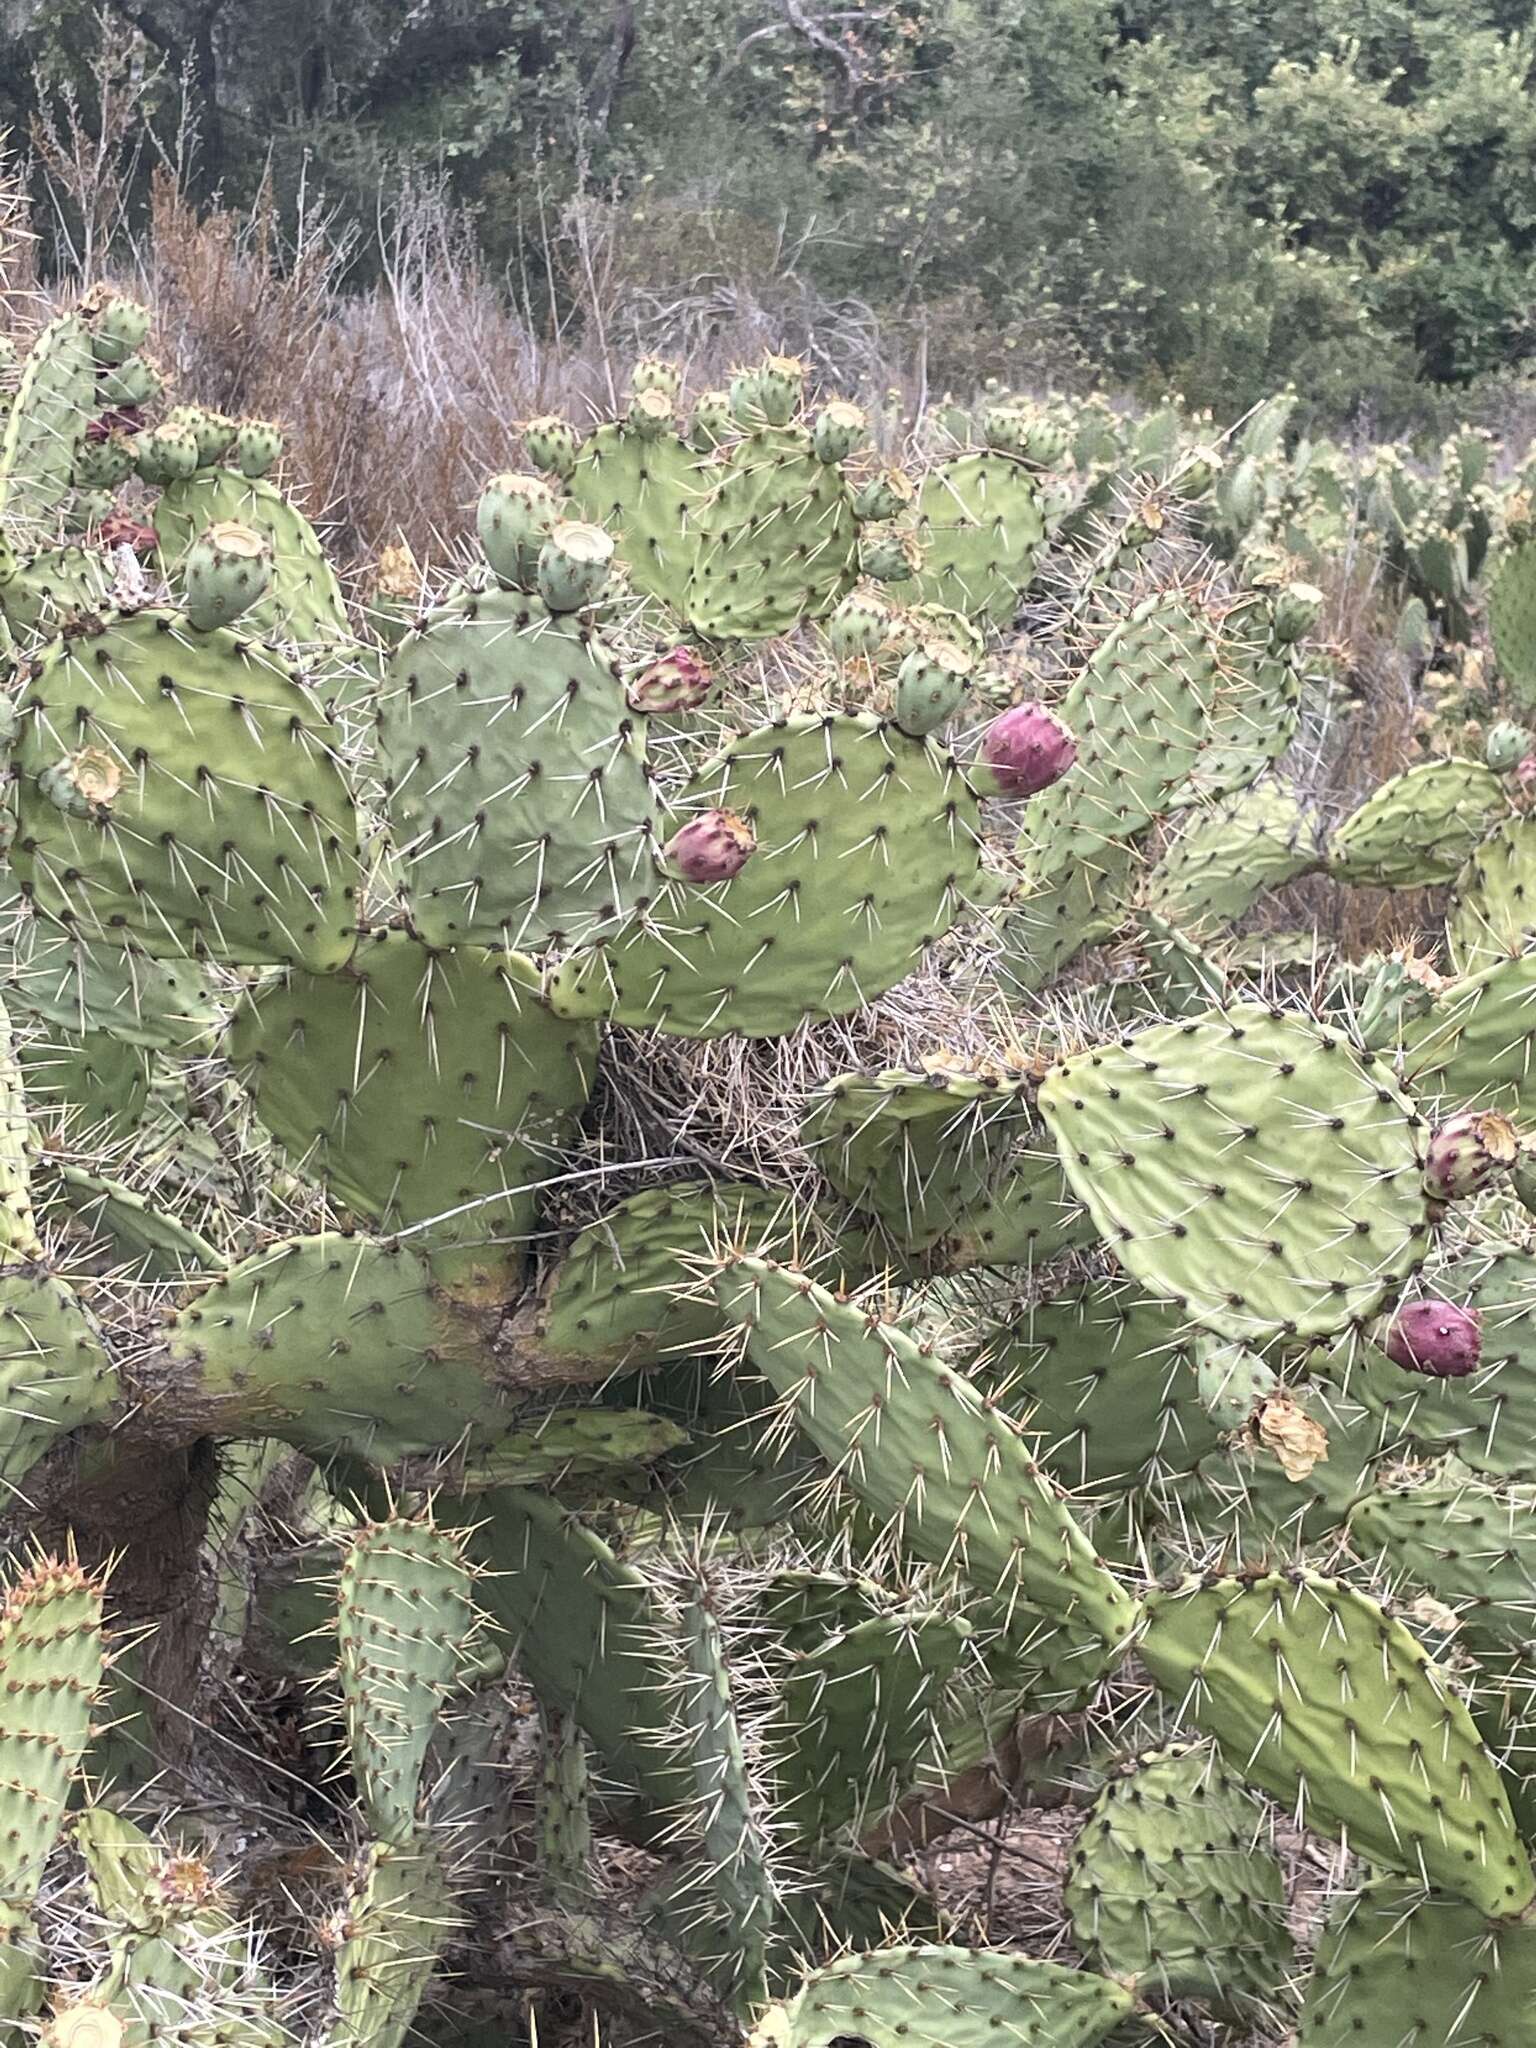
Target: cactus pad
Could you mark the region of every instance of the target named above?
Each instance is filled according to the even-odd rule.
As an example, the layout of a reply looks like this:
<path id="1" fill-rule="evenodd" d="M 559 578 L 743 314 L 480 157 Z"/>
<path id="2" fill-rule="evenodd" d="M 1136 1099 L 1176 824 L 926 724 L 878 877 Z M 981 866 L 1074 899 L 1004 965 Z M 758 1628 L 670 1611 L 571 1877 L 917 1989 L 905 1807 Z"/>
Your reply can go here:
<path id="1" fill-rule="evenodd" d="M 1287 883 L 1315 869 L 1319 859 L 1310 842 L 1305 814 L 1293 794 L 1277 785 L 1264 782 L 1193 817 L 1147 877 L 1142 896 L 1147 907 L 1177 927 L 1197 932 L 1232 924 L 1245 915 L 1264 891 Z"/>
<path id="2" fill-rule="evenodd" d="M 1457 974 L 1471 974 L 1526 949 L 1536 931 L 1536 817 L 1522 816 L 1501 820 L 1473 851 L 1457 879 L 1447 922 L 1448 951 Z"/>
<path id="3" fill-rule="evenodd" d="M 1503 780 L 1480 761 L 1449 759 L 1420 763 L 1381 785 L 1334 833 L 1328 849 L 1328 871 L 1337 881 L 1393 888 L 1414 888 L 1452 881 L 1488 831 L 1507 814 L 1509 806 Z"/>
<path id="4" fill-rule="evenodd" d="M 733 880 L 703 888 L 672 884 L 608 943 L 561 964 L 550 998 L 562 1015 L 600 1016 L 690 1036 L 779 1036 L 809 1017 L 843 1015 L 902 980 L 979 895 L 978 804 L 950 755 L 933 741 L 914 741 L 874 717 L 796 716 L 733 740 L 715 765 L 698 773 L 678 807 L 681 814 L 719 806 L 747 818 L 756 834 L 757 849 Z"/>
<path id="5" fill-rule="evenodd" d="M 1058 1142 L 1067 1177 L 1122 1266 L 1152 1292 L 1181 1302 L 1191 1320 L 1239 1341 L 1327 1334 L 1375 1313 L 1429 1249 L 1417 1116 L 1384 1066 L 1308 1019 L 1242 1007 L 1185 1023 L 1160 1026 L 1060 1062 L 1040 1086 L 1039 1107 Z"/>
<path id="6" fill-rule="evenodd" d="M 623 421 L 601 426 L 584 442 L 566 486 L 582 517 L 606 527 L 617 539 L 617 553 L 635 588 L 681 612 L 698 554 L 698 540 L 694 527 L 710 482 L 711 470 L 676 432 L 642 433 Z"/>
<path id="7" fill-rule="evenodd" d="M 8 1264 L 0 1266 L 0 1483 L 9 1493 L 22 1486 L 28 1471 L 59 1436 L 86 1423 L 107 1421 L 118 1391 L 116 1375 L 95 1323 L 71 1288 L 39 1267 Z"/>
<path id="8" fill-rule="evenodd" d="M 763 428 L 750 433 L 734 445 L 697 509 L 695 561 L 684 599 L 691 626 L 707 639 L 755 641 L 790 631 L 801 622 L 827 615 L 855 582 L 858 528 L 848 493 L 838 470 L 819 461 L 810 450 L 809 437 L 799 429 Z"/>
<path id="9" fill-rule="evenodd" d="M 1025 465 L 1002 454 L 975 452 L 956 456 L 930 473 L 917 495 L 915 530 L 923 559 L 912 584 L 918 598 L 999 628 L 1010 623 L 1034 574 L 1035 562 L 1045 540 L 1045 522 L 1035 482 Z"/>
<path id="10" fill-rule="evenodd" d="M 250 528 L 269 544 L 272 556 L 271 586 L 243 617 L 247 630 L 303 646 L 345 643 L 352 638 L 339 584 L 308 518 L 265 479 L 244 477 L 236 468 L 209 468 L 165 487 L 155 505 L 154 520 L 162 566 L 173 583 L 189 551 L 211 526 L 233 522 Z"/>

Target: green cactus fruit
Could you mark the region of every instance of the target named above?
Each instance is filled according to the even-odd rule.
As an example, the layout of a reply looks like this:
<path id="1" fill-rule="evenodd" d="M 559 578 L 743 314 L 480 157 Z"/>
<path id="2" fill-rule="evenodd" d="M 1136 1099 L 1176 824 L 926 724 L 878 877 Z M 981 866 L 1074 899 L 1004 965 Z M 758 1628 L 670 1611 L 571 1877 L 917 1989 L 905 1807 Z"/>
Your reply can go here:
<path id="1" fill-rule="evenodd" d="M 910 736 L 920 738 L 938 730 L 954 717 L 965 700 L 976 659 L 968 648 L 944 639 L 931 639 L 924 642 L 905 657 L 897 673 L 894 712 L 895 725 Z"/>
<path id="2" fill-rule="evenodd" d="M 394 650 L 378 705 L 376 743 L 412 927 L 430 945 L 482 944 L 529 950 L 581 941 L 657 890 L 653 805 L 641 722 L 631 713 L 614 656 L 585 621 L 552 615 L 537 598 L 493 592 L 464 595 L 430 616 Z"/>
<path id="3" fill-rule="evenodd" d="M 382 1466 L 454 1445 L 469 1453 L 495 1444 L 510 1428 L 513 1412 L 500 1397 L 480 1315 L 437 1295 L 427 1263 L 405 1247 L 336 1233 L 280 1241 L 212 1278 L 173 1318 L 161 1349 L 143 1364 L 147 1380 L 179 1414 L 206 1419 L 210 1434 L 273 1437 L 313 1453 L 342 1452 Z"/>
<path id="4" fill-rule="evenodd" d="M 528 460 L 535 470 L 567 480 L 574 469 L 580 443 L 574 429 L 561 416 L 547 415 L 530 420 L 523 428 L 523 444 Z"/>
<path id="5" fill-rule="evenodd" d="M 829 618 L 826 627 L 828 641 L 835 658 L 841 663 L 873 657 L 884 642 L 891 618 L 890 607 L 873 591 L 858 586 L 843 600 Z"/>
<path id="6" fill-rule="evenodd" d="M 1118 1768 L 1097 1797 L 1073 1846 L 1063 1900 L 1078 1948 L 1104 1973 L 1140 1995 L 1199 2000 L 1225 2012 L 1255 2016 L 1279 2002 L 1293 1966 L 1284 1880 L 1274 1849 L 1265 1842 L 1266 1820 L 1262 1805 L 1224 1769 L 1212 1749 L 1182 1745 L 1140 1757 Z"/>
<path id="7" fill-rule="evenodd" d="M 371 937 L 344 972 L 296 975 L 244 997 L 232 1021 L 226 1050 L 266 1125 L 300 1169 L 321 1180 L 347 1209 L 387 1232 L 404 1231 L 417 1249 L 430 1254 L 439 1282 L 461 1297 L 501 1300 L 514 1293 L 539 1208 L 537 1188 L 587 1102 L 596 1062 L 597 1032 L 553 1018 L 541 999 L 539 974 L 524 957 L 464 947 L 436 954 L 402 931 Z"/>
<path id="8" fill-rule="evenodd" d="M 542 478 L 508 473 L 492 479 L 480 496 L 477 508 L 477 527 L 481 543 L 494 575 L 504 589 L 529 592 L 536 588 L 540 552 L 560 516 L 561 498 Z"/>
<path id="9" fill-rule="evenodd" d="M 929 473 L 918 494 L 915 529 L 923 558 L 915 579 L 918 596 L 999 628 L 1010 623 L 1034 574 L 1036 560 L 1045 539 L 1044 518 L 1035 483 L 1027 466 L 1010 456 L 996 453 L 974 453 L 957 456 Z"/>
<path id="10" fill-rule="evenodd" d="M 208 526 L 192 544 L 182 568 L 183 600 L 187 617 L 194 630 L 205 633 L 234 623 L 266 594 L 272 578 L 272 552 L 270 542 L 252 528 L 231 521 Z"/>
<path id="11" fill-rule="evenodd" d="M 1040 1085 L 1039 1108 L 1057 1141 L 1067 1177 L 1121 1265 L 1152 1293 L 1180 1302 L 1191 1321 L 1241 1342 L 1324 1336 L 1375 1315 L 1424 1258 L 1429 1244 L 1420 1120 L 1384 1065 L 1309 1019 L 1238 1006 L 1192 1021 L 1153 1028 L 1059 1062 Z"/>
<path id="12" fill-rule="evenodd" d="M 806 1977 L 790 2000 L 767 2008 L 750 2039 L 749 2048 L 835 2048 L 854 2040 L 870 2048 L 994 2048 L 1011 2035 L 1024 2048 L 1095 2048 L 1133 2015 L 1131 1992 L 1101 1976 L 1008 1951 L 923 1945 L 887 1947 L 845 1956 Z"/>
<path id="13" fill-rule="evenodd" d="M 1536 929 L 1536 817 L 1521 815 L 1502 819 L 1473 850 L 1457 878 L 1446 922 L 1447 947 L 1454 970 L 1461 975 L 1474 974 L 1524 951 Z"/>
<path id="14" fill-rule="evenodd" d="M 804 1433 L 870 1510 L 897 1529 L 914 1555 L 955 1565 L 977 1589 L 1096 1633 L 1108 1661 L 1116 1660 L 1137 1617 L 1137 1605 L 1094 1555 L 1054 1484 L 1041 1473 L 1020 1430 L 1005 1413 L 905 1332 L 818 1287 L 807 1275 L 758 1259 L 733 1255 L 722 1264 L 715 1281 L 717 1300 L 745 1337 L 749 1361 L 775 1389 Z"/>
<path id="15" fill-rule="evenodd" d="M 1464 1703 L 1405 1626 L 1359 1591 L 1308 1571 L 1191 1580 L 1148 1596 L 1140 1656 L 1185 1720 L 1214 1737 L 1228 1766 L 1290 1808 L 1311 1828 L 1341 1838 L 1365 1860 L 1446 1890 L 1489 1916 L 1518 1913 L 1536 1896 L 1536 1878 L 1515 1831 L 1506 1794 Z"/>
<path id="16" fill-rule="evenodd" d="M 151 328 L 152 318 L 148 307 L 108 286 L 98 286 L 82 300 L 79 312 L 90 329 L 90 352 L 95 365 L 114 368 L 143 346 Z"/>
<path id="17" fill-rule="evenodd" d="M 337 1582 L 338 1673 L 344 1708 L 348 1755 L 364 1818 L 376 1839 L 401 1848 L 416 1839 L 422 1774 L 430 1738 L 445 1703 L 463 1683 L 479 1621 L 460 1538 L 429 1518 L 396 1515 L 364 1525 L 347 1543 Z"/>
<path id="18" fill-rule="evenodd" d="M 675 361 L 657 356 L 646 356 L 637 360 L 631 374 L 631 389 L 633 393 L 658 392 L 675 403 L 681 395 L 683 379 L 682 369 Z"/>
<path id="19" fill-rule="evenodd" d="M 353 800 L 338 763 L 338 739 L 297 675 L 277 654 L 225 629 L 197 634 L 179 613 L 147 609 L 99 621 L 94 631 L 58 642 L 39 662 L 19 704 L 24 725 L 14 755 L 19 788 L 13 868 L 34 904 L 67 925 L 87 944 L 135 944 L 155 956 L 206 955 L 234 965 L 297 964 L 322 969 L 339 965 L 352 951 L 358 829 Z"/>
<path id="20" fill-rule="evenodd" d="M 195 475 L 200 466 L 198 442 L 189 427 L 169 423 L 137 434 L 132 443 L 136 473 L 143 482 L 156 488 L 186 481 Z"/>
<path id="21" fill-rule="evenodd" d="M 615 551 L 613 539 L 599 526 L 569 520 L 556 522 L 540 548 L 537 566 L 538 593 L 552 614 L 574 613 L 595 604 L 603 593 Z"/>
<path id="22" fill-rule="evenodd" d="M 888 522 L 898 520 L 916 502 L 917 490 L 910 477 L 899 468 L 885 468 L 861 483 L 854 493 L 853 502 L 855 517 L 861 522 Z"/>
<path id="23" fill-rule="evenodd" d="M 168 576 L 177 574 L 199 536 L 213 526 L 230 521 L 252 528 L 269 543 L 272 553 L 271 588 L 245 615 L 246 629 L 303 646 L 351 645 L 352 636 L 338 580 L 308 519 L 270 483 L 227 468 L 202 470 L 188 481 L 169 485 L 157 501 L 153 516 L 161 564 Z"/>
<path id="24" fill-rule="evenodd" d="M 1319 1941 L 1296 2035 L 1298 2048 L 1398 2048 L 1407 2043 L 1479 2044 L 1479 2048 L 1517 2048 L 1527 2036 L 1536 1999 L 1536 1931 L 1518 1922 L 1489 1921 L 1466 1903 L 1393 1879 L 1381 1878 L 1339 1898 Z"/>
<path id="25" fill-rule="evenodd" d="M 855 1207 L 875 1217 L 903 1251 L 921 1252 L 963 1228 L 996 1188 L 1030 1116 L 1023 1077 L 998 1070 L 966 1071 L 962 1066 L 936 1063 L 925 1073 L 892 1068 L 872 1075 L 846 1073 L 820 1085 L 808 1101 L 800 1137 L 826 1180 Z"/>
<path id="26" fill-rule="evenodd" d="M 403 2048 L 440 1955 L 461 1923 L 444 1878 L 437 1850 L 421 1842 L 406 1848 L 377 1842 L 364 1851 L 361 1867 L 334 1926 L 336 2011 L 325 2037 L 329 2048 Z"/>
<path id="27" fill-rule="evenodd" d="M 83 444 L 76 459 L 72 481 L 77 491 L 115 491 L 134 471 L 134 457 L 131 443 L 120 433 L 114 433 L 99 441 L 88 441 Z"/>
<path id="28" fill-rule="evenodd" d="M 841 473 L 817 459 L 806 432 L 769 426 L 747 434 L 711 473 L 711 488 L 700 500 L 694 520 L 696 553 L 684 598 L 686 616 L 694 630 L 707 639 L 758 641 L 791 631 L 804 620 L 824 617 L 853 584 L 859 551 L 859 530 Z"/>
<path id="29" fill-rule="evenodd" d="M 232 446 L 236 467 L 243 477 L 253 482 L 264 479 L 280 459 L 284 449 L 284 434 L 274 422 L 246 417 L 236 423 Z"/>
<path id="30" fill-rule="evenodd" d="M 1536 747 L 1536 737 L 1526 728 L 1510 720 L 1499 720 L 1489 727 L 1485 737 L 1484 759 L 1487 766 L 1500 774 L 1511 774 Z"/>
<path id="31" fill-rule="evenodd" d="M 230 449 L 236 436 L 236 422 L 224 415 L 198 405 L 183 405 L 173 409 L 163 424 L 184 429 L 191 434 L 197 445 L 200 469 L 215 465 Z"/>
<path id="32" fill-rule="evenodd" d="M 135 351 L 117 365 L 99 370 L 95 382 L 95 405 L 112 410 L 139 410 L 152 404 L 165 392 L 166 380 L 158 365 L 149 357 Z"/>
<path id="33" fill-rule="evenodd" d="M 89 327 L 78 314 L 65 314 L 52 321 L 36 336 L 25 359 L 21 378 L 0 430 L 0 511 L 8 521 L 47 524 L 68 495 L 75 466 L 96 406 L 96 386 Z"/>
<path id="34" fill-rule="evenodd" d="M 731 396 L 728 392 L 715 389 L 702 392 L 695 402 L 689 438 L 692 446 L 701 453 L 708 453 L 732 437 L 735 431 L 735 419 Z"/>
<path id="35" fill-rule="evenodd" d="M 672 397 L 662 390 L 651 388 L 634 393 L 626 407 L 625 418 L 627 427 L 642 440 L 651 441 L 670 434 L 674 428 L 675 412 Z"/>
<path id="36" fill-rule="evenodd" d="M 1499 671 L 1515 701 L 1524 707 L 1536 706 L 1536 539 L 1522 537 L 1501 552 L 1488 583 L 1488 626 Z"/>
<path id="37" fill-rule="evenodd" d="M 568 478 L 569 493 L 584 517 L 599 523 L 615 537 L 617 557 L 637 590 L 681 612 L 697 555 L 696 516 L 707 489 L 707 471 L 696 452 L 667 425 L 654 434 L 640 432 L 632 423 L 620 422 L 600 427 L 583 443 Z"/>
<path id="38" fill-rule="evenodd" d="M 1328 848 L 1328 871 L 1337 881 L 1391 888 L 1414 888 L 1452 881 L 1482 839 L 1509 811 L 1508 797 L 1498 776 L 1481 762 L 1447 759 L 1418 764 L 1380 786 L 1334 833 Z"/>
<path id="39" fill-rule="evenodd" d="M 856 1009 L 904 977 L 980 893 L 976 801 L 950 755 L 933 740 L 913 741 L 877 718 L 796 715 L 732 740 L 714 763 L 701 767 L 676 802 L 679 821 L 703 809 L 726 808 L 750 821 L 758 849 L 734 878 L 713 888 L 665 887 L 610 940 L 564 961 L 553 977 L 550 1000 L 560 1015 L 609 1017 L 694 1037 L 780 1035 L 810 1016 L 837 1016 Z"/>
<path id="40" fill-rule="evenodd" d="M 817 459 L 828 464 L 840 463 L 849 459 L 863 447 L 870 433 L 867 418 L 860 406 L 841 400 L 833 400 L 820 409 L 812 426 L 812 444 Z"/>
<path id="41" fill-rule="evenodd" d="M 916 576 L 924 558 L 922 545 L 916 532 L 891 522 L 869 520 L 860 529 L 857 545 L 857 566 L 859 574 L 879 585 L 900 585 L 908 583 Z"/>
<path id="42" fill-rule="evenodd" d="M 802 397 L 806 374 L 804 364 L 797 358 L 769 354 L 756 368 L 739 370 L 732 375 L 730 390 L 731 409 L 738 424 L 750 428 L 761 426 L 784 427 L 791 420 Z"/>
<path id="43" fill-rule="evenodd" d="M 1340 1012 L 1349 1018 L 1353 1037 L 1368 1050 L 1392 1056 L 1401 1048 L 1414 1023 L 1433 1014 L 1440 977 L 1427 964 L 1405 949 L 1388 956 L 1370 955 L 1356 966 L 1340 970 L 1333 985 Z"/>

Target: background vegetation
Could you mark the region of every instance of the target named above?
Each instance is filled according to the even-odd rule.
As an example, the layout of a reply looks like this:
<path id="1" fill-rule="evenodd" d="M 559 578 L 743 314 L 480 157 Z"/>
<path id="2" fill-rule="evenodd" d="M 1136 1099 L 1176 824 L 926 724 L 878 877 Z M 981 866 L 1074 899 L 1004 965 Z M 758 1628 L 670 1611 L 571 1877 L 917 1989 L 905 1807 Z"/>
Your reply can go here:
<path id="1" fill-rule="evenodd" d="M 378 196 L 439 179 L 470 214 L 483 262 L 545 326 L 589 317 L 567 247 L 573 205 L 606 226 L 610 280 L 630 307 L 671 308 L 701 336 L 734 316 L 742 292 L 791 325 L 813 303 L 821 326 L 859 335 L 937 385 L 963 387 L 993 373 L 1020 385 L 1110 383 L 1148 397 L 1172 389 L 1228 418 L 1292 379 L 1315 417 L 1393 432 L 1502 403 L 1536 347 L 1536 107 L 1530 87 L 1536 39 L 1528 0 L 714 0 L 266 0 L 114 0 L 109 64 L 95 73 L 99 12 L 88 0 L 4 0 L 0 7 L 0 123 L 33 140 L 43 167 L 74 106 L 93 137 L 109 130 L 129 218 L 144 219 L 156 162 L 176 155 L 194 197 L 247 209 L 264 189 L 289 232 L 302 200 L 350 226 L 349 265 L 376 276 L 386 253 Z M 65 205 L 55 223 L 75 239 L 84 225 Z"/>

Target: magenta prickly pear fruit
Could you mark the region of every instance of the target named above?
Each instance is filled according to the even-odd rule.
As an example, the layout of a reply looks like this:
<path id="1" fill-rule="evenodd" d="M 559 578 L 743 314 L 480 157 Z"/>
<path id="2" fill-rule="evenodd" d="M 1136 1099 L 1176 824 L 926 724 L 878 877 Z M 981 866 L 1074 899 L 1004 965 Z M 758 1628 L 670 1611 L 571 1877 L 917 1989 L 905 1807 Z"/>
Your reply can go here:
<path id="1" fill-rule="evenodd" d="M 730 880 L 739 873 L 756 849 L 756 837 L 749 823 L 736 812 L 716 808 L 700 813 L 681 827 L 666 844 L 664 851 L 666 861 L 681 878 L 692 883 L 705 884 Z"/>
<path id="2" fill-rule="evenodd" d="M 675 713 L 699 708 L 707 702 L 714 689 L 714 673 L 694 650 L 686 646 L 678 646 L 652 663 L 629 683 L 626 694 L 630 709 L 650 715 Z"/>
<path id="3" fill-rule="evenodd" d="M 1470 1198 L 1483 1190 L 1517 1159 L 1519 1147 L 1517 1131 L 1510 1119 L 1496 1112 L 1470 1111 L 1451 1117 L 1435 1128 L 1430 1137 L 1426 1158 L 1425 1189 L 1433 1200 L 1441 1202 Z"/>
<path id="4" fill-rule="evenodd" d="M 1061 719 L 1043 705 L 1027 702 L 1010 707 L 987 727 L 982 737 L 982 759 L 993 772 L 999 793 L 1011 797 L 1029 797 L 1059 781 L 1077 760 L 1076 740 Z"/>
<path id="5" fill-rule="evenodd" d="M 1438 1299 L 1425 1299 L 1406 1304 L 1396 1312 L 1386 1332 L 1383 1347 L 1388 1357 L 1402 1369 L 1432 1377 L 1467 1377 L 1477 1368 L 1481 1354 L 1481 1317 L 1479 1311 Z"/>

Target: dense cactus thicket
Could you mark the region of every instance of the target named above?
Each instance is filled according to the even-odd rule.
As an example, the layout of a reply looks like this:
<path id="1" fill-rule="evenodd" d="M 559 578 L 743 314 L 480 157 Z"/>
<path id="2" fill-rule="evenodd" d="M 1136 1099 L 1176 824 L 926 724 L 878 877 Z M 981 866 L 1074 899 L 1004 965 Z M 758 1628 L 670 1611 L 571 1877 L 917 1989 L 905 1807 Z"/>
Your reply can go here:
<path id="1" fill-rule="evenodd" d="M 1536 1236 L 1536 818 L 1536 553 L 1525 477 L 1468 434 L 1433 466 L 1288 443 L 1283 399 L 1218 441 L 1205 423 L 1000 399 L 876 454 L 863 413 L 772 356 L 709 392 L 646 360 L 617 419 L 526 423 L 527 470 L 486 484 L 475 559 L 430 573 L 398 555 L 346 591 L 280 475 L 281 429 L 164 399 L 144 309 L 105 289 L 16 342 L 0 453 L 7 901 L 0 1077 L 0 1454 L 12 1564 L 0 1629 L 0 1996 L 8 2029 L 72 2048 L 580 2037 L 804 2048 L 1227 2041 L 1383 2048 L 1535 2039 Z M 1378 561 L 1407 646 L 1451 650 L 1435 750 L 1341 817 L 1319 809 L 1316 774 L 1351 713 L 1318 586 L 1365 550 Z M 1008 1800 L 1078 1812 L 1040 1938 L 982 1947 L 913 1871 L 912 1847 Z M 1326 904 L 1361 888 L 1411 892 L 1419 949 L 1335 951 Z"/>

